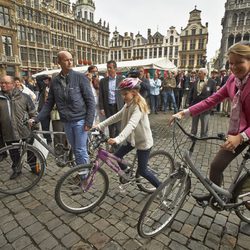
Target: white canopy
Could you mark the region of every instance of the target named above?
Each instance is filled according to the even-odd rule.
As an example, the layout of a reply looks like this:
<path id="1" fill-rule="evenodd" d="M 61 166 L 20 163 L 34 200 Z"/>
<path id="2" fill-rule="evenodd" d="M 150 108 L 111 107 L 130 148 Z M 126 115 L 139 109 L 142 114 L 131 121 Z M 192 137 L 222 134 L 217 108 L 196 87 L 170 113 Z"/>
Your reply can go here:
<path id="1" fill-rule="evenodd" d="M 175 70 L 177 69 L 175 65 L 171 62 L 165 58 L 154 58 L 156 59 L 151 59 L 135 60 L 127 61 L 117 62 L 117 71 L 120 72 L 124 72 L 128 71 L 132 68 L 139 67 L 137 66 L 142 66 L 146 69 L 150 69 L 169 70 Z M 60 69 L 56 69 L 52 70 L 46 70 L 33 75 L 31 76 L 34 78 L 40 75 L 46 74 L 49 75 L 60 72 Z M 103 73 L 106 72 L 107 68 L 106 64 L 100 64 L 96 65 L 99 71 L 99 72 Z M 88 66 L 74 67 L 73 69 L 76 71 L 86 72 L 89 66 L 87 65 Z"/>

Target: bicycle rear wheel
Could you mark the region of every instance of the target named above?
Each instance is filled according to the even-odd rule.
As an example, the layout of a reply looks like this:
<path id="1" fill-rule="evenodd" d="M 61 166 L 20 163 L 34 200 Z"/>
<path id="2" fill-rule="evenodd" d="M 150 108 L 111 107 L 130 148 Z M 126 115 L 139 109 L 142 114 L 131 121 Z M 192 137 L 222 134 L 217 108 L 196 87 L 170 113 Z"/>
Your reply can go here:
<path id="1" fill-rule="evenodd" d="M 157 177 L 159 181 L 164 182 L 167 178 L 174 170 L 174 160 L 172 156 L 167 152 L 162 150 L 158 150 L 160 151 L 155 151 L 151 153 L 150 154 L 148 163 L 148 167 L 151 172 Z M 156 189 L 150 182 L 141 176 L 137 173 L 136 172 L 137 185 L 140 190 L 144 192 L 151 193 L 153 193 Z"/>
<path id="2" fill-rule="evenodd" d="M 157 188 L 155 192 L 151 195 L 149 199 L 146 203 L 140 215 L 137 227 L 138 232 L 141 237 L 145 238 L 152 237 L 158 234 L 168 226 L 172 222 L 182 205 L 185 200 L 188 193 L 190 189 L 190 177 L 184 171 L 181 175 L 177 171 L 176 175 L 175 173 L 165 180 L 165 182 L 161 184 L 161 186 Z"/>
<path id="3" fill-rule="evenodd" d="M 45 169 L 46 163 L 44 158 L 40 151 L 36 148 L 31 145 L 27 144 L 24 146 L 21 144 L 13 144 L 15 145 L 10 145 L 0 149 L 0 155 L 2 155 L 2 158 L 0 170 L 0 193 L 9 194 L 13 195 L 24 192 L 29 190 L 37 184 L 40 180 L 43 175 Z M 13 164 L 12 157 L 13 159 L 13 154 L 20 155 L 19 161 L 15 166 L 15 170 L 19 175 L 15 178 L 10 180 L 10 176 L 13 172 Z"/>
<path id="4" fill-rule="evenodd" d="M 86 212 L 92 209 L 98 205 L 104 199 L 106 195 L 108 190 L 109 184 L 108 176 L 104 170 L 99 168 L 96 172 L 93 169 L 91 164 L 86 165 L 80 165 L 71 169 L 62 176 L 57 183 L 55 191 L 55 199 L 59 207 L 68 212 L 76 214 Z"/>

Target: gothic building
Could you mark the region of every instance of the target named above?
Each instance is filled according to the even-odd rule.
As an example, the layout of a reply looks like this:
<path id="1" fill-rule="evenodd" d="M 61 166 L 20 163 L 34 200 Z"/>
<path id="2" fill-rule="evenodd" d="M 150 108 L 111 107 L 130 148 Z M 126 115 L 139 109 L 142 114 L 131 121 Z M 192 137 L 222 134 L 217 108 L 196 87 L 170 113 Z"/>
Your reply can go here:
<path id="1" fill-rule="evenodd" d="M 228 0 L 225 4 L 225 13 L 221 23 L 223 27 L 222 32 L 222 37 L 221 42 L 220 53 L 218 59 L 215 64 L 215 67 L 219 69 L 224 67 L 228 68 L 227 57 L 227 51 L 230 46 L 238 42 L 243 40 L 250 41 L 250 0 Z"/>
<path id="2" fill-rule="evenodd" d="M 0 45 L 0 73 L 3 74 L 29 76 L 46 68 L 57 68 L 57 53 L 61 50 L 68 50 L 73 56 L 75 65 L 79 64 L 102 63 L 106 62 L 108 55 L 108 50 L 109 28 L 107 23 L 101 21 L 94 23 L 94 14 L 95 6 L 93 0 L 77 0 L 76 4 L 71 6 L 70 0 L 0 0 L 0 32 L 1 36 Z"/>

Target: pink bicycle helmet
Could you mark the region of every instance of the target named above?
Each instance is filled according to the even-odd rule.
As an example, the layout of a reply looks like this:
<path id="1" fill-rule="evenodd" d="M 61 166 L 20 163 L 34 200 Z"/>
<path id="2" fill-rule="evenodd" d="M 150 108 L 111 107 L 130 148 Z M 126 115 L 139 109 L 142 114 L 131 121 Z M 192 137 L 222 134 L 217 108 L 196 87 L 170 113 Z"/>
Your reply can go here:
<path id="1" fill-rule="evenodd" d="M 139 89 L 140 87 L 141 80 L 138 78 L 125 78 L 120 84 L 118 88 L 118 90 L 134 89 Z"/>

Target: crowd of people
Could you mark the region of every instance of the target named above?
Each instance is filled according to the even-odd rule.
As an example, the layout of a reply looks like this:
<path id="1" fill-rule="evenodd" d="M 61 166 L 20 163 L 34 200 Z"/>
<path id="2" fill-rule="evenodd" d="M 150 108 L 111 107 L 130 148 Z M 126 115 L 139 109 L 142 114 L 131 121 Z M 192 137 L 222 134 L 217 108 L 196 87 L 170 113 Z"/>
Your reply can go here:
<path id="1" fill-rule="evenodd" d="M 184 116 L 183 110 L 188 110 L 192 114 L 192 124 L 191 133 L 197 135 L 199 120 L 201 123 L 200 136 L 204 137 L 208 135 L 209 116 L 215 111 L 222 111 L 223 115 L 230 116 L 231 102 L 235 93 L 226 94 L 229 82 L 242 81 L 248 83 L 249 67 L 247 74 L 236 79 L 238 71 L 234 68 L 236 64 L 244 67 L 240 60 L 245 60 L 249 63 L 249 54 L 243 55 L 237 52 L 238 46 L 236 50 L 229 50 L 229 56 L 230 72 L 223 68 L 219 72 L 214 69 L 209 77 L 206 67 L 186 73 L 182 71 L 174 72 L 168 71 L 162 75 L 160 71 L 155 70 L 153 76 L 142 67 L 129 71 L 125 77 L 117 72 L 117 63 L 113 60 L 107 62 L 107 72 L 105 76 L 100 75 L 96 66 L 91 64 L 85 74 L 73 70 L 73 57 L 68 51 L 59 51 L 58 56 L 58 63 L 61 67 L 60 73 L 51 76 L 45 75 L 37 77 L 36 84 L 27 82 L 18 77 L 2 76 L 0 82 L 0 147 L 23 138 L 25 130 L 20 129 L 22 118 L 28 115 L 30 127 L 34 123 L 41 123 L 42 130 L 49 131 L 52 123 L 53 131 L 64 131 L 67 137 L 60 135 L 52 138 L 50 134 L 44 134 L 48 144 L 54 143 L 55 150 L 58 144 L 66 148 L 70 144 L 74 152 L 76 165 L 89 163 L 87 148 L 87 133 L 95 123 L 101 128 L 108 127 L 111 149 L 117 156 L 122 157 L 133 148 L 137 149 L 139 169 L 144 177 L 151 181 L 154 186 L 158 186 L 159 182 L 156 178 L 147 172 L 147 161 L 150 150 L 153 144 L 153 140 L 148 119 L 148 114 L 166 113 L 171 110 L 179 115 Z M 21 173 L 16 173 L 15 167 L 18 157 L 17 152 L 10 152 L 13 162 L 13 172 L 10 178 L 16 178 Z M 202 103 L 207 104 L 207 100 L 214 100 L 200 112 L 193 108 Z M 244 130 L 248 127 L 248 119 L 244 114 Z M 249 44 L 238 44 L 239 48 L 249 48 Z M 239 58 L 231 59 L 236 53 Z M 11 135 L 5 132 L 7 126 Z M 1 161 L 7 155 L 0 155 Z M 248 132 L 243 136 L 248 138 Z M 238 146 L 237 143 L 233 143 L 234 147 Z M 220 183 L 216 178 L 215 182 Z M 140 142 L 136 141 L 140 138 Z"/>

